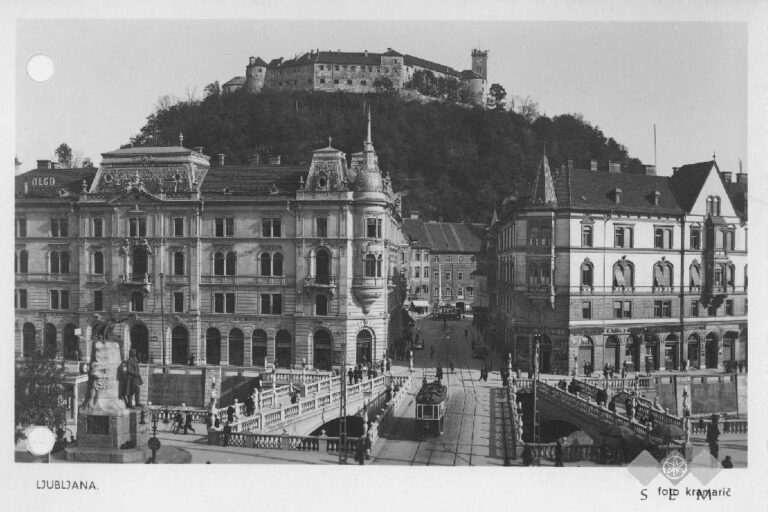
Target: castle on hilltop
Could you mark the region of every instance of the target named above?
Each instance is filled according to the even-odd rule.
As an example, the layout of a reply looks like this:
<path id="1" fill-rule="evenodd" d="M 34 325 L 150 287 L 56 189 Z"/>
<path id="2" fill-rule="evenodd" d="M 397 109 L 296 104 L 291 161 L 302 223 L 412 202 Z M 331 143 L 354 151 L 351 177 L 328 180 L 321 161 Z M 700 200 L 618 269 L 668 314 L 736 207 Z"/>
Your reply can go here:
<path id="1" fill-rule="evenodd" d="M 390 87 L 395 90 L 414 89 L 414 77 L 420 72 L 426 75 L 431 74 L 435 80 L 456 84 L 466 100 L 479 105 L 485 104 L 487 92 L 487 50 L 473 49 L 471 55 L 471 69 L 459 71 L 447 66 L 409 55 L 404 55 L 389 47 L 386 53 L 326 51 L 314 50 L 291 59 L 276 58 L 267 63 L 259 57 L 250 57 L 245 76 L 236 76 L 222 85 L 223 93 L 231 93 L 244 87 L 248 92 L 257 93 L 263 89 L 314 90 L 330 92 L 339 91 L 358 93 L 375 92 Z"/>

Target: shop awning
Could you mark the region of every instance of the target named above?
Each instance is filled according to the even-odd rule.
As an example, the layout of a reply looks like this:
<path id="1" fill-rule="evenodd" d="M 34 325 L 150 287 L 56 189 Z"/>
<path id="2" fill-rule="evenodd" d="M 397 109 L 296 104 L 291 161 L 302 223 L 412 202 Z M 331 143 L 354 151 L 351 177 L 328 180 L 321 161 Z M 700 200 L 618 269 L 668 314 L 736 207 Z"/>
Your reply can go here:
<path id="1" fill-rule="evenodd" d="M 415 300 L 413 301 L 412 302 L 412 306 L 418 308 L 429 308 L 429 302 L 425 300 Z"/>

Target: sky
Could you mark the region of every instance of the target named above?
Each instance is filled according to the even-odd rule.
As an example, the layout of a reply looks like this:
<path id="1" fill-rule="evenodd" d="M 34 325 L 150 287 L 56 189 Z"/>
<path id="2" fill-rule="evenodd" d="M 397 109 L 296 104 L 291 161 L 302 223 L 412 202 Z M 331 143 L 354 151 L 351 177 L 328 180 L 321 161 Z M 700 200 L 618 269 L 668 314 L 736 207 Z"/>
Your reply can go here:
<path id="1" fill-rule="evenodd" d="M 488 83 L 500 83 L 511 96 L 531 96 L 548 116 L 577 113 L 628 148 L 629 154 L 648 164 L 654 164 L 653 125 L 657 130 L 657 161 L 659 174 L 671 174 L 671 167 L 710 159 L 714 151 L 723 170 L 737 170 L 739 159 L 747 160 L 747 26 L 743 23 L 688 22 L 395 21 L 121 20 L 31 20 L 18 20 L 16 45 L 16 152 L 23 172 L 34 167 L 36 159 L 55 159 L 54 149 L 64 141 L 81 157 L 90 157 L 98 165 L 101 153 L 118 148 L 138 132 L 160 96 L 171 95 L 184 99 L 190 94 L 201 95 L 206 84 L 244 74 L 248 56 L 289 58 L 312 49 L 383 52 L 390 48 L 460 69 L 469 69 L 471 49 L 479 47 L 489 50 Z M 34 82 L 24 70 L 30 58 L 41 53 L 51 58 L 55 72 L 46 82 Z"/>

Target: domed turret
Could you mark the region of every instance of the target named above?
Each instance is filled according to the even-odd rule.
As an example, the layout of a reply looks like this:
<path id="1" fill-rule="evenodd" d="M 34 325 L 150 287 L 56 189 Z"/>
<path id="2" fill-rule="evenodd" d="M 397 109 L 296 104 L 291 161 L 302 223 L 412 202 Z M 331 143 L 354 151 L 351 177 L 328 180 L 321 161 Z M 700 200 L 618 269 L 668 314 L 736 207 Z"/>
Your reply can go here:
<path id="1" fill-rule="evenodd" d="M 378 160 L 371 139 L 371 117 L 369 108 L 368 115 L 367 137 L 364 143 L 364 151 L 352 155 L 351 173 L 354 177 L 354 192 L 384 192 L 384 182 L 378 166 Z"/>

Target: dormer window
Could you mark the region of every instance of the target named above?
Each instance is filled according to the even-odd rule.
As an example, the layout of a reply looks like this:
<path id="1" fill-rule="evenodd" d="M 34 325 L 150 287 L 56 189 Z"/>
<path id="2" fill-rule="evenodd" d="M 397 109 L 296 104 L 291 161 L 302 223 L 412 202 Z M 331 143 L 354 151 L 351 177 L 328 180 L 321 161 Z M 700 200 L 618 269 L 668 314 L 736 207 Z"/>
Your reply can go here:
<path id="1" fill-rule="evenodd" d="M 622 191 L 620 188 L 616 188 L 613 192 L 615 205 L 616 204 L 621 204 L 622 202 Z"/>
<path id="2" fill-rule="evenodd" d="M 653 192 L 653 205 L 655 206 L 659 206 L 659 204 L 661 193 L 657 190 Z"/>

